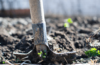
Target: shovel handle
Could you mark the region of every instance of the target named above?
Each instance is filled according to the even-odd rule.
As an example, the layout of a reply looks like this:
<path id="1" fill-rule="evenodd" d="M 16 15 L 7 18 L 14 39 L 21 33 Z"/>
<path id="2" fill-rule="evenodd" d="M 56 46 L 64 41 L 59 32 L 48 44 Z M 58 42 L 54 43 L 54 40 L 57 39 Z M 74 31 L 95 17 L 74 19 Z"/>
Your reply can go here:
<path id="1" fill-rule="evenodd" d="M 45 23 L 44 12 L 43 8 L 43 4 L 42 0 L 29 0 L 30 7 L 30 11 L 32 22 L 33 24 L 44 23 Z"/>
<path id="2" fill-rule="evenodd" d="M 43 51 L 46 51 L 47 54 L 47 47 L 46 47 L 46 43 L 44 43 L 44 41 L 46 40 L 46 36 L 47 34 L 46 34 L 46 26 L 45 26 L 44 10 L 43 10 L 43 3 L 42 0 L 29 0 L 29 4 L 30 4 L 30 14 L 31 14 L 31 19 L 32 19 L 33 27 L 32 27 L 34 30 L 33 30 L 33 35 L 34 35 L 34 43 L 36 45 L 36 49 L 38 53 L 41 51 L 43 52 Z M 43 26 L 41 28 L 38 28 L 38 26 L 37 26 L 38 24 L 41 25 L 42 22 Z M 37 25 L 35 26 L 35 25 Z M 36 26 L 37 26 L 37 27 Z M 42 42 L 43 42 L 43 43 Z"/>

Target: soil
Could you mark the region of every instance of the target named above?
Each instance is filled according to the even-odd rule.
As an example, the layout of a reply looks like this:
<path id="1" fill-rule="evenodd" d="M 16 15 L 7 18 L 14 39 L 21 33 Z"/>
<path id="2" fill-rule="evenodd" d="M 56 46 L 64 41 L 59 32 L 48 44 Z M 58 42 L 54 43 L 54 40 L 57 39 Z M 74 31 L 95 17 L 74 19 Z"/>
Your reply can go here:
<path id="1" fill-rule="evenodd" d="M 90 49 L 89 42 L 86 42 L 86 38 L 87 40 L 91 35 L 94 37 L 90 38 L 93 40 L 91 41 L 99 40 L 100 43 L 100 32 L 95 35 L 94 34 L 93 32 L 97 30 L 98 28 L 99 30 L 100 24 L 100 18 L 84 17 L 86 18 L 76 17 L 72 17 L 73 23 L 69 25 L 71 26 L 69 28 L 65 28 L 63 25 L 64 23 L 64 19 L 68 19 L 67 18 L 63 18 L 57 17 L 58 18 L 52 17 L 46 17 L 47 30 L 47 34 L 53 38 L 51 41 L 48 41 L 49 47 L 53 52 L 57 52 L 60 53 L 76 51 L 76 58 L 73 62 L 73 63 L 71 62 L 71 64 L 75 63 L 84 63 L 88 62 L 84 60 L 82 61 L 80 60 L 85 59 L 90 59 L 85 55 L 84 50 L 86 49 Z M 29 17 L 23 18 L 4 18 L 0 17 L 0 56 L 1 54 L 0 59 L 3 55 L 4 58 L 9 60 L 14 59 L 15 59 L 15 55 L 14 57 L 13 52 L 26 53 L 27 53 L 31 50 L 33 49 L 34 45 L 34 41 L 32 27 L 31 28 L 32 23 L 30 18 Z M 44 64 L 46 63 L 51 64 L 65 64 L 70 63 L 70 62 L 66 62 L 65 59 L 62 63 L 62 61 L 56 62 L 57 61 L 52 62 L 47 60 L 47 61 L 41 63 Z M 34 62 L 36 63 L 40 62 L 38 61 Z M 99 46 L 98 49 L 100 49 Z"/>

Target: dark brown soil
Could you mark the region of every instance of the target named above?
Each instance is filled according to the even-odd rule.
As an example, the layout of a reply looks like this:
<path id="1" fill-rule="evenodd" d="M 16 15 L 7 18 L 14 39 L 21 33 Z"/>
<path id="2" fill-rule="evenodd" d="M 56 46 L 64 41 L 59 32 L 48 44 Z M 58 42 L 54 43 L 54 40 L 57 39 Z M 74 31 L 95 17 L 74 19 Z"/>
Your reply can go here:
<path id="1" fill-rule="evenodd" d="M 63 26 L 64 22 L 64 18 L 55 18 L 47 17 L 46 20 L 47 27 L 47 31 L 48 35 L 49 35 L 54 39 L 48 42 L 49 43 L 49 47 L 52 51 L 60 53 L 75 51 L 77 52 L 76 55 L 76 59 L 85 58 L 89 58 L 84 54 L 84 50 L 86 47 L 86 39 L 90 37 L 91 34 L 94 35 L 93 32 L 97 30 L 98 28 L 99 30 L 100 24 L 100 18 L 95 19 L 88 17 L 84 18 L 76 17 L 72 17 L 73 21 L 74 21 L 73 24 L 71 24 L 69 28 L 66 28 Z M 0 53 L 1 51 L 0 55 L 2 55 L 6 58 L 5 59 L 11 60 L 11 59 L 16 57 L 14 55 L 13 57 L 13 52 L 26 53 L 27 53 L 31 50 L 32 50 L 34 46 L 33 42 L 34 42 L 32 29 L 31 24 L 31 19 L 29 18 L 1 18 L 2 20 L 0 22 L 0 28 L 1 26 L 0 33 Z M 54 62 L 44 61 L 46 62 L 42 62 L 42 64 L 46 63 L 50 64 L 48 63 L 55 63 L 55 64 L 59 63 L 62 64 L 60 63 L 66 64 L 71 62 L 65 62 L 67 61 L 61 62 Z M 94 36 L 93 40 L 99 40 L 100 43 L 100 33 L 99 33 Z M 36 61 L 35 63 L 37 63 Z"/>

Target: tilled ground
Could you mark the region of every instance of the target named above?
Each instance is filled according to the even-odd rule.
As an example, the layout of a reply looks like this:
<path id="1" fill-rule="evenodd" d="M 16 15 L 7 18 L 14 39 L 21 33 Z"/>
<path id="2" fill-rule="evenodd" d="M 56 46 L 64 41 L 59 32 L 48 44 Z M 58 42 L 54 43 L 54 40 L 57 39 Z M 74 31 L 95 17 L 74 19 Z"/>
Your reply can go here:
<path id="1" fill-rule="evenodd" d="M 48 35 L 52 37 L 53 39 L 47 43 L 49 43 L 49 45 L 50 49 L 54 51 L 55 52 L 61 53 L 68 52 L 76 51 L 77 52 L 76 55 L 76 60 L 78 59 L 85 58 L 89 58 L 84 54 L 84 50 L 87 46 L 85 45 L 87 44 L 86 39 L 90 37 L 91 35 L 95 35 L 92 33 L 97 30 L 98 28 L 99 30 L 100 24 L 100 18 L 95 18 L 85 17 L 87 18 L 74 17 L 72 18 L 74 22 L 73 21 L 73 25 L 72 23 L 69 28 L 64 28 L 63 23 L 64 25 L 64 18 L 57 18 L 47 17 L 46 19 L 47 27 L 47 31 Z M 5 57 L 5 59 L 11 60 L 11 59 L 16 57 L 13 56 L 13 52 L 26 53 L 27 53 L 31 50 L 32 50 L 34 46 L 34 42 L 32 29 L 31 24 L 32 26 L 31 22 L 32 23 L 30 18 L 29 17 L 25 18 L 2 18 L 1 16 L 0 21 L 0 55 L 1 55 L 0 57 Z M 94 36 L 93 40 L 99 40 L 100 43 L 100 33 L 98 33 Z M 85 63 L 86 61 L 83 62 L 79 60 L 80 61 L 74 61 L 74 63 Z M 70 63 L 65 61 L 66 62 L 52 62 L 55 63 L 67 63 L 65 64 Z"/>

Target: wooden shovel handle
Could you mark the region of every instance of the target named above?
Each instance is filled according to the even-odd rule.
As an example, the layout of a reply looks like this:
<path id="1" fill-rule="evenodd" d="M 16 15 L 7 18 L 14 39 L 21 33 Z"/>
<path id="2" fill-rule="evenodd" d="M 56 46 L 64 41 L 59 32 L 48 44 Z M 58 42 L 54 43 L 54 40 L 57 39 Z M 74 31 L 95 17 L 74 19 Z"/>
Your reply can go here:
<path id="1" fill-rule="evenodd" d="M 30 11 L 31 17 L 33 24 L 41 23 L 45 23 L 44 19 L 44 15 L 43 4 L 42 0 L 29 0 L 30 7 Z"/>
<path id="2" fill-rule="evenodd" d="M 30 11 L 32 22 L 33 24 L 37 24 L 41 23 L 45 24 L 44 13 L 43 8 L 43 4 L 42 0 L 29 0 L 30 7 Z M 36 44 L 36 48 L 37 52 L 41 51 L 45 51 L 43 50 L 47 51 L 47 49 L 46 45 L 42 44 L 38 44 L 37 46 Z M 39 37 L 36 37 L 40 35 L 38 34 L 36 36 L 35 34 L 34 42 L 36 38 L 37 41 L 38 40 L 40 39 L 37 39 Z M 37 32 L 36 33 L 42 33 L 39 31 Z M 45 32 L 47 31 L 45 30 L 44 30 Z M 41 36 L 41 38 L 42 38 L 42 37 Z"/>

